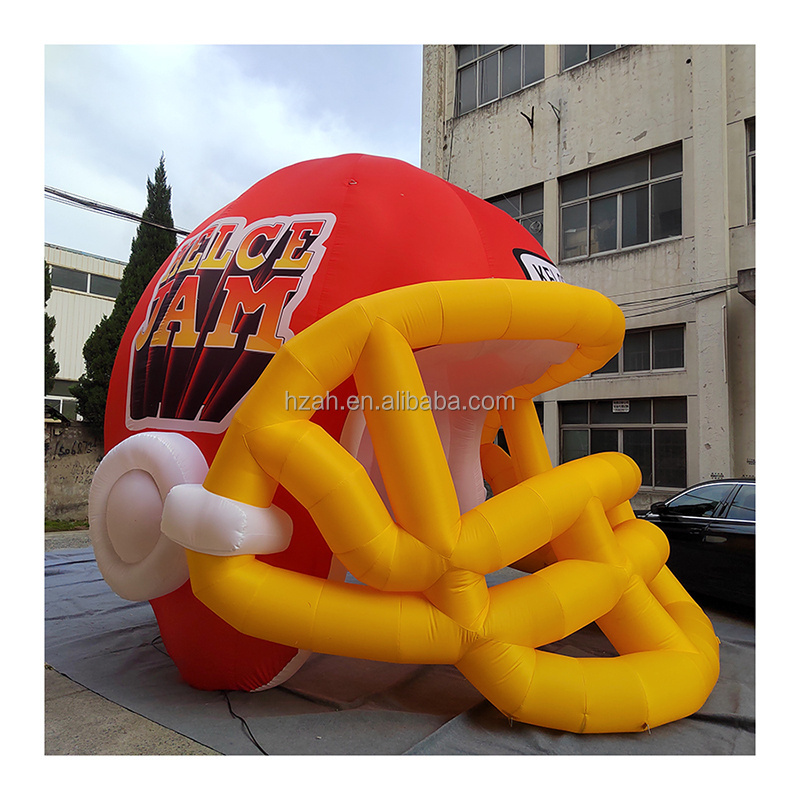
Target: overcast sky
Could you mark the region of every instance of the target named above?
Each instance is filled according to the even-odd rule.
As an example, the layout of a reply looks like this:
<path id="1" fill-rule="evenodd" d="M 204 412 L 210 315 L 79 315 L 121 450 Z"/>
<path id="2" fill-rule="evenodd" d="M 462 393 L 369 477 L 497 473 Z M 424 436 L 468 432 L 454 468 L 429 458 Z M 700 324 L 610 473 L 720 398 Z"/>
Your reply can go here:
<path id="1" fill-rule="evenodd" d="M 351 152 L 391 156 L 419 166 L 422 63 L 421 45 L 287 45 L 165 46 L 57 45 L 45 47 L 45 185 L 140 214 L 146 205 L 146 185 L 164 152 L 175 226 L 189 230 L 272 171 L 306 159 Z M 136 224 L 45 199 L 45 242 L 127 262 Z"/>

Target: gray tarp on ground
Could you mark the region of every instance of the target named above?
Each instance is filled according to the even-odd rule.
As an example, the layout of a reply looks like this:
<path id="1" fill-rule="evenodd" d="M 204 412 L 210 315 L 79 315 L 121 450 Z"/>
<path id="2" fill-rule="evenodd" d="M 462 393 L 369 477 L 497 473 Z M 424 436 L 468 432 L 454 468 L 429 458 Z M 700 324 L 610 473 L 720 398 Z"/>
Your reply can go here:
<path id="1" fill-rule="evenodd" d="M 102 579 L 90 548 L 45 552 L 46 663 L 74 681 L 117 704 L 225 754 L 260 754 L 241 722 L 232 716 L 228 707 L 245 720 L 260 748 L 272 755 L 356 755 L 360 754 L 473 755 L 599 754 L 608 755 L 755 754 L 755 636 L 753 623 L 726 612 L 709 613 L 721 642 L 721 677 L 709 700 L 696 715 L 646 733 L 579 736 L 516 723 L 512 725 L 451 666 L 399 665 L 316 654 L 282 687 L 257 693 L 197 691 L 183 683 L 171 659 L 164 652 L 155 618 L 149 603 L 131 603 L 116 596 Z M 596 627 L 591 625 L 558 645 L 558 651 L 570 655 L 608 654 L 610 648 Z M 495 582 L 520 574 L 508 569 L 492 577 Z"/>

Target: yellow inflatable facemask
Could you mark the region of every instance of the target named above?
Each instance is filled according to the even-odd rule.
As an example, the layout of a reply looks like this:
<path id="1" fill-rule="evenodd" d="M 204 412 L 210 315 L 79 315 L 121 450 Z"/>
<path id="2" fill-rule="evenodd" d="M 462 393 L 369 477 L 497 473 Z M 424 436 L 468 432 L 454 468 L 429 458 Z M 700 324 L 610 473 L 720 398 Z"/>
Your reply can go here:
<path id="1" fill-rule="evenodd" d="M 203 485 L 176 487 L 168 497 L 162 527 L 169 537 L 186 547 L 193 592 L 209 608 L 244 634 L 318 652 L 395 662 L 453 664 L 496 706 L 511 719 L 577 732 L 637 731 L 682 717 L 700 708 L 717 679 L 717 641 L 707 619 L 664 566 L 669 548 L 656 527 L 635 518 L 628 502 L 640 484 L 640 471 L 628 457 L 614 453 L 594 455 L 552 469 L 531 397 L 602 366 L 618 349 L 625 323 L 615 305 L 598 294 L 565 284 L 496 280 L 432 283 L 393 290 L 350 303 L 311 326 L 282 347 L 236 414 Z M 420 375 L 428 348 L 478 344 L 469 359 L 477 371 L 485 358 L 495 363 L 511 352 L 513 368 L 547 368 L 532 383 L 511 390 L 483 431 L 480 458 L 495 496 L 463 510 L 437 426 L 434 407 L 464 393 L 432 394 Z M 223 549 L 201 535 L 227 501 L 259 521 L 258 550 L 286 547 L 292 522 L 269 502 L 280 483 L 308 510 L 335 556 L 362 585 L 316 578 L 264 564 L 254 554 L 217 556 L 197 551 Z M 354 450 L 368 433 L 389 505 L 357 458 L 311 420 L 314 398 L 324 398 L 352 374 L 358 391 L 351 412 L 363 415 L 366 427 L 350 441 Z M 620 654 L 617 658 L 570 658 L 537 649 L 574 632 L 595 620 Z M 487 589 L 485 575 L 525 558 L 541 567 L 532 574 Z M 492 444 L 499 420 L 505 428 L 511 456 Z M 542 364 L 542 349 L 565 360 Z M 525 342 L 537 343 L 527 364 Z"/>

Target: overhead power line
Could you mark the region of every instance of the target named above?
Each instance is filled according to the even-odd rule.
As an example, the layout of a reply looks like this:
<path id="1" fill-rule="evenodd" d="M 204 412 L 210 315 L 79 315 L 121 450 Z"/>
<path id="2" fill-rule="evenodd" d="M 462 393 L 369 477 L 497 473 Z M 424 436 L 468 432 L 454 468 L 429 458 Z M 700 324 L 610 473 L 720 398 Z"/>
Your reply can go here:
<path id="1" fill-rule="evenodd" d="M 685 283 L 672 284 L 667 288 L 674 290 L 689 288 L 694 292 L 700 291 L 715 290 L 721 287 L 718 278 L 701 281 L 692 281 Z M 655 290 L 651 289 L 641 289 L 632 291 L 622 292 L 618 292 L 608 295 L 609 298 L 616 301 L 618 305 L 624 302 L 636 302 L 634 301 L 624 301 L 616 298 L 630 297 L 636 295 L 650 295 Z M 648 297 L 640 302 L 649 302 L 652 300 L 663 299 L 658 297 Z"/>
<path id="2" fill-rule="evenodd" d="M 685 306 L 710 297 L 727 292 L 737 287 L 736 282 L 715 288 L 675 294 L 661 297 L 631 301 L 624 303 L 619 303 L 619 306 L 624 312 L 627 319 L 644 316 Z M 629 313 L 629 311 L 638 311 L 638 313 Z"/>
<path id="3" fill-rule="evenodd" d="M 144 224 L 172 232 L 182 236 L 188 235 L 189 231 L 173 227 L 165 226 L 149 220 L 144 219 L 141 215 L 67 192 L 56 188 L 45 186 L 45 197 L 60 202 L 110 216 Z"/>

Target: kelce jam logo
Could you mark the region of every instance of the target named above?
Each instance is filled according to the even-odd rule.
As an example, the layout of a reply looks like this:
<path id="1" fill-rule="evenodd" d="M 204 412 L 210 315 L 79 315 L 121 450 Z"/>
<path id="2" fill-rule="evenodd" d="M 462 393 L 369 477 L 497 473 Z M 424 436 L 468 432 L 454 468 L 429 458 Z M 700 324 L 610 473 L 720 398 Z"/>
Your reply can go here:
<path id="1" fill-rule="evenodd" d="M 219 219 L 181 244 L 165 269 L 149 305 L 147 317 L 133 341 L 128 389 L 128 428 L 134 430 L 156 425 L 163 429 L 222 431 L 236 407 L 282 343 L 293 336 L 290 317 L 305 293 L 325 251 L 324 244 L 335 223 L 335 215 L 322 213 L 263 219 L 248 225 L 244 218 Z"/>

